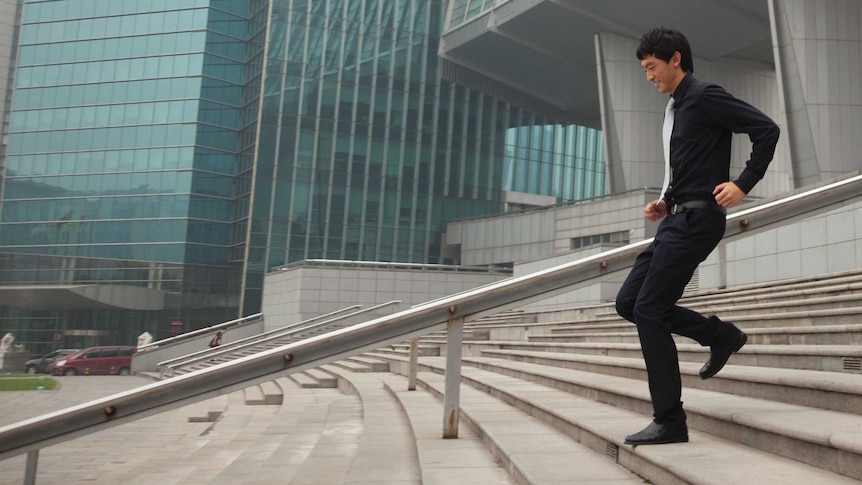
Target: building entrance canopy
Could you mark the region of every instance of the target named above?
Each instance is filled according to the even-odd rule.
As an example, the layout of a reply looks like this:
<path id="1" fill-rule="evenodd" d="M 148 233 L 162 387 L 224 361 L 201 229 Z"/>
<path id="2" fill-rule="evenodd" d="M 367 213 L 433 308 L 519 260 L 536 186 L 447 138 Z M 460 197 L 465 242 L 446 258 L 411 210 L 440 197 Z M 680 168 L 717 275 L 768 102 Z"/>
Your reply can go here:
<path id="1" fill-rule="evenodd" d="M 0 305 L 25 310 L 49 311 L 62 310 L 68 311 L 85 310 L 164 310 L 165 295 L 163 291 L 146 288 L 120 285 L 22 285 L 20 286 L 0 286 Z"/>
<path id="2" fill-rule="evenodd" d="M 445 28 L 439 50 L 441 56 L 497 83 L 501 83 L 567 114 L 570 122 L 601 129 L 594 35 L 603 32 L 637 39 L 649 29 L 660 26 L 678 28 L 686 34 L 697 57 L 709 60 L 726 57 L 752 60 L 769 64 L 774 62 L 767 0 L 689 0 L 685 2 L 671 2 L 655 0 L 508 0 L 485 3 L 483 9 L 456 8 L 467 0 L 451 2 L 452 16 Z M 635 63 L 635 52 L 631 53 L 626 63 Z"/>

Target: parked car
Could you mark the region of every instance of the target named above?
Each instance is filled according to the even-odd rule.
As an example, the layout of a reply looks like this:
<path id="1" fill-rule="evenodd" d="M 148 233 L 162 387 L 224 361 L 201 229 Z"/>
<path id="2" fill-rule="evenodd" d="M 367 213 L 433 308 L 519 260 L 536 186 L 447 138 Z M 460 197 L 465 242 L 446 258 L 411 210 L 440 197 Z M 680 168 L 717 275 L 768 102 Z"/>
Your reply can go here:
<path id="1" fill-rule="evenodd" d="M 80 349 L 58 349 L 43 356 L 25 361 L 25 372 L 29 374 L 46 373 L 50 373 L 50 367 L 49 367 L 53 360 L 67 355 L 76 353 L 80 351 Z"/>
<path id="2" fill-rule="evenodd" d="M 100 346 L 85 349 L 77 353 L 60 359 L 56 361 L 52 370 L 52 375 L 130 375 L 132 355 L 136 352 L 136 346 Z"/>

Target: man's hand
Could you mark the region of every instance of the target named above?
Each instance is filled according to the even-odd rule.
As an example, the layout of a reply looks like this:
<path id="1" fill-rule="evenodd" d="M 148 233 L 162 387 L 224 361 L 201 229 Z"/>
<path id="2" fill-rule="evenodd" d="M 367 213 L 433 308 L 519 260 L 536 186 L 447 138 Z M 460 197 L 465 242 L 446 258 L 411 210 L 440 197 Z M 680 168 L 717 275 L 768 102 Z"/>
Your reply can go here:
<path id="1" fill-rule="evenodd" d="M 667 207 L 665 201 L 661 200 L 657 200 L 648 203 L 645 207 L 644 212 L 646 218 L 651 221 L 655 222 L 667 215 Z"/>
<path id="2" fill-rule="evenodd" d="M 718 205 L 727 208 L 731 208 L 743 200 L 746 194 L 735 184 L 732 182 L 725 182 L 715 187 L 713 194 Z"/>

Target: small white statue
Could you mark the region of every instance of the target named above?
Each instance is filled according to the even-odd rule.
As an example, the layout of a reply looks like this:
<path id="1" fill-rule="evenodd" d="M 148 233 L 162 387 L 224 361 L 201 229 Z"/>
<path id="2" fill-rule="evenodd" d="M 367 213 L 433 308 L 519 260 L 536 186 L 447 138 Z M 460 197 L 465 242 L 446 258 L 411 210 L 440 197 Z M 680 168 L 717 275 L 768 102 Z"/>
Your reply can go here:
<path id="1" fill-rule="evenodd" d="M 153 339 L 152 335 L 148 332 L 146 331 L 139 335 L 137 342 L 137 347 L 139 348 L 149 344 L 152 343 Z"/>
<path id="2" fill-rule="evenodd" d="M 0 353 L 10 352 L 13 350 L 12 345 L 14 341 L 14 337 L 11 333 L 7 333 L 0 341 Z"/>

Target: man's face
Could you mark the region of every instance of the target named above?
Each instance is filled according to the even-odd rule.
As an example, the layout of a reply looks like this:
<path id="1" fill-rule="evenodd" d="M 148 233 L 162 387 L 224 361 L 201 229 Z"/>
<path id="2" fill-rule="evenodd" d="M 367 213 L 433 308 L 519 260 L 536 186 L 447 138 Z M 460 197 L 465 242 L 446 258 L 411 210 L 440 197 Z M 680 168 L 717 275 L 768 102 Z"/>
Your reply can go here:
<path id="1" fill-rule="evenodd" d="M 646 75 L 647 80 L 655 85 L 659 92 L 665 94 L 672 94 L 684 75 L 679 65 L 680 53 L 676 52 L 668 63 L 652 55 L 646 56 L 641 61 L 641 65 Z"/>

